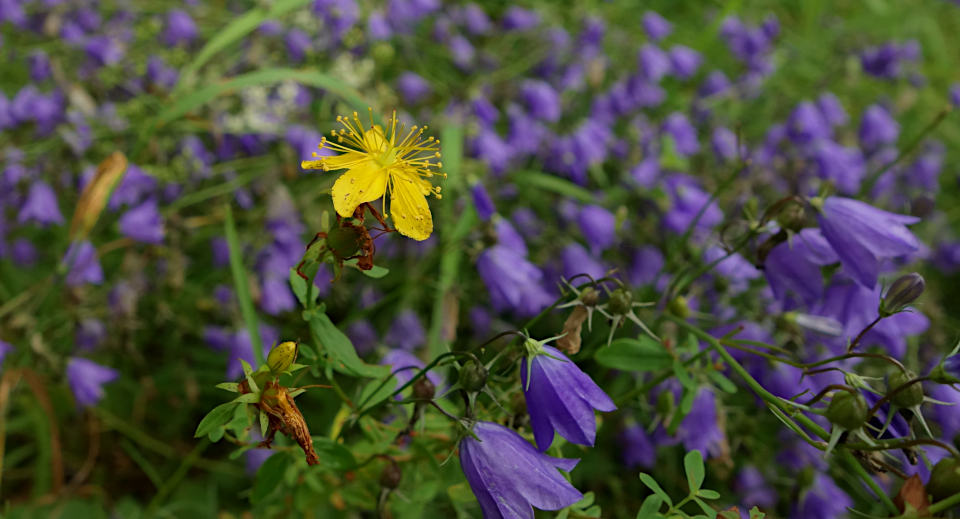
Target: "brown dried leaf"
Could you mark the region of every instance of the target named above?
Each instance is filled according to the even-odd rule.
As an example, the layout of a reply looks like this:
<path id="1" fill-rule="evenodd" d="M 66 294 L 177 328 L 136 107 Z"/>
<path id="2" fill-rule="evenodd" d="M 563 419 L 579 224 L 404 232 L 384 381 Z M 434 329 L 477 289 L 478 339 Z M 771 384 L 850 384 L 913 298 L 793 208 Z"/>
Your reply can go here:
<path id="1" fill-rule="evenodd" d="M 586 307 L 579 305 L 573 309 L 564 324 L 563 331 L 563 336 L 557 340 L 558 349 L 569 355 L 573 355 L 579 352 L 581 347 L 581 334 L 582 326 L 588 315 Z"/>
<path id="2" fill-rule="evenodd" d="M 929 509 L 930 504 L 925 487 L 920 477 L 915 474 L 905 481 L 898 494 L 893 500 L 900 512 L 904 513 L 910 511 L 915 511 L 918 517 L 930 517 Z"/>
<path id="3" fill-rule="evenodd" d="M 100 163 L 94 177 L 85 187 L 78 200 L 70 227 L 69 236 L 71 240 L 84 238 L 94 225 L 105 207 L 114 188 L 122 178 L 127 168 L 128 162 L 124 154 L 116 151 Z"/>

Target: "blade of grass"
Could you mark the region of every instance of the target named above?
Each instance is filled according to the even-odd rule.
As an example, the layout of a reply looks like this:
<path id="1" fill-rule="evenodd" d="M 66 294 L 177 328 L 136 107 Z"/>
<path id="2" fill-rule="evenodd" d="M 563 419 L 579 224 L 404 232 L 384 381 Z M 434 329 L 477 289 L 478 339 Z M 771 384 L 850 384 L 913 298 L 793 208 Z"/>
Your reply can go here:
<path id="1" fill-rule="evenodd" d="M 566 179 L 553 175 L 545 173 L 533 171 L 522 171 L 515 178 L 518 183 L 547 190 L 562 195 L 571 197 L 586 203 L 592 203 L 596 201 L 596 197 L 588 190 Z"/>
<path id="2" fill-rule="evenodd" d="M 255 361 L 254 368 L 263 365 L 263 347 L 255 311 L 249 289 L 246 272 L 243 264 L 242 253 L 236 230 L 231 205 L 225 204 L 225 233 L 230 255 L 230 264 L 235 290 L 244 322 L 249 333 Z"/>

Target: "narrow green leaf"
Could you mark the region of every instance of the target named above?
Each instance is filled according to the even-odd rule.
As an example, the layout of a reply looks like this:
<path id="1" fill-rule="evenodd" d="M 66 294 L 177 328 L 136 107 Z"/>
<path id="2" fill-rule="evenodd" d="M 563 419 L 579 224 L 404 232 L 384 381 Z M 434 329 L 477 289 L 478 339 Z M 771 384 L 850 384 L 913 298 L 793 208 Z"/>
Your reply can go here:
<path id="1" fill-rule="evenodd" d="M 696 385 L 692 378 L 690 377 L 689 372 L 678 357 L 673 360 L 673 369 L 678 381 L 683 387 L 689 390 L 695 389 Z"/>
<path id="2" fill-rule="evenodd" d="M 234 411 L 239 403 L 235 402 L 228 402 L 219 405 L 211 410 L 201 421 L 198 425 L 194 437 L 199 438 L 207 435 L 214 430 L 223 426 L 232 420 Z"/>
<path id="3" fill-rule="evenodd" d="M 673 502 L 669 496 L 659 485 L 653 477 L 645 473 L 640 473 L 639 477 L 642 483 L 645 485 L 665 502 L 669 506 L 673 506 Z"/>
<path id="4" fill-rule="evenodd" d="M 314 447 L 322 463 L 336 471 L 344 471 L 356 468 L 357 464 L 356 459 L 348 448 L 326 437 L 313 437 Z"/>
<path id="5" fill-rule="evenodd" d="M 754 506 L 750 511 L 750 519 L 764 519 L 766 516 L 764 512 L 760 511 L 758 507 Z"/>
<path id="6" fill-rule="evenodd" d="M 224 382 L 216 385 L 217 388 L 232 392 L 238 392 L 239 383 L 234 382 Z"/>
<path id="7" fill-rule="evenodd" d="M 246 271 L 243 265 L 242 252 L 238 237 L 230 204 L 225 204 L 225 233 L 230 255 L 229 259 L 235 291 L 245 325 L 250 337 L 256 365 L 259 366 L 263 364 L 263 346 L 252 298 L 250 294 Z"/>
<path id="8" fill-rule="evenodd" d="M 307 290 L 308 286 L 306 281 L 297 273 L 295 268 L 290 268 L 289 281 L 292 290 L 300 303 L 302 307 L 308 307 L 307 300 Z M 315 291 L 314 290 L 313 294 L 315 300 L 320 291 Z"/>
<path id="9" fill-rule="evenodd" d="M 717 387 L 723 391 L 734 395 L 738 390 L 736 385 L 728 378 L 720 372 L 715 370 L 708 371 L 708 376 L 714 383 Z"/>
<path id="10" fill-rule="evenodd" d="M 692 450 L 687 453 L 684 458 L 684 466 L 689 487 L 690 493 L 696 493 L 701 487 L 705 477 L 705 470 L 702 456 L 699 450 Z"/>
<path id="11" fill-rule="evenodd" d="M 262 438 L 266 439 L 268 431 L 269 425 L 269 417 L 267 413 L 261 410 L 259 413 L 258 419 L 260 428 L 260 433 Z"/>
<path id="12" fill-rule="evenodd" d="M 672 358 L 666 350 L 652 338 L 642 336 L 638 339 L 624 338 L 615 340 L 609 346 L 599 349 L 595 355 L 595 360 L 600 364 L 606 367 L 627 371 L 644 372 L 655 371 L 671 366 Z"/>
<path id="13" fill-rule="evenodd" d="M 389 273 L 389 269 L 374 264 L 370 270 L 362 270 L 358 269 L 361 273 L 368 277 L 375 279 L 379 279 L 385 277 Z M 355 258 L 344 261 L 343 265 L 356 268 L 359 259 Z"/>
<path id="14" fill-rule="evenodd" d="M 546 173 L 534 171 L 523 171 L 514 176 L 514 180 L 521 185 L 553 192 L 557 194 L 574 198 L 586 203 L 592 203 L 596 202 L 596 197 L 588 190 L 568 180 L 558 176 Z"/>
<path id="15" fill-rule="evenodd" d="M 701 498 L 706 499 L 710 499 L 712 500 L 720 498 L 720 493 L 716 491 L 708 489 L 701 489 L 697 491 L 696 495 Z"/>
<path id="16" fill-rule="evenodd" d="M 259 393 L 246 393 L 237 397 L 232 401 L 241 404 L 251 404 L 255 403 L 259 401 Z"/>

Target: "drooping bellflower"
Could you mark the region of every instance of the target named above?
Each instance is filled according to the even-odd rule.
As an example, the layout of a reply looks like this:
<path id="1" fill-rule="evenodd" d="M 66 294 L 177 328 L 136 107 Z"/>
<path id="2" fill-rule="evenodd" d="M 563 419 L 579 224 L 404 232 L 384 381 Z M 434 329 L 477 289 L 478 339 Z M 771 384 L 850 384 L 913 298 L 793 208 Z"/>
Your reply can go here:
<path id="1" fill-rule="evenodd" d="M 90 360 L 78 357 L 71 357 L 67 364 L 66 373 L 67 380 L 79 407 L 88 407 L 97 404 L 104 396 L 104 385 L 113 381 L 119 377 L 119 373 L 114 369 L 100 365 Z"/>
<path id="2" fill-rule="evenodd" d="M 557 510 L 578 502 L 583 496 L 556 469 L 571 471 L 579 460 L 550 457 L 539 452 L 513 430 L 491 422 L 477 422 L 472 429 L 473 435 L 466 435 L 460 443 L 460 462 L 466 478 L 478 501 L 483 512 L 484 519 L 529 519 L 533 517 L 532 507 L 544 510 Z"/>
<path id="3" fill-rule="evenodd" d="M 539 341 L 527 339 L 524 345 L 527 353 L 521 364 L 521 379 L 536 443 L 541 451 L 546 451 L 552 443 L 555 431 L 570 442 L 585 445 L 593 445 L 596 437 L 596 421 L 593 410 L 608 412 L 616 409 L 615 404 L 592 379 L 560 351 Z"/>

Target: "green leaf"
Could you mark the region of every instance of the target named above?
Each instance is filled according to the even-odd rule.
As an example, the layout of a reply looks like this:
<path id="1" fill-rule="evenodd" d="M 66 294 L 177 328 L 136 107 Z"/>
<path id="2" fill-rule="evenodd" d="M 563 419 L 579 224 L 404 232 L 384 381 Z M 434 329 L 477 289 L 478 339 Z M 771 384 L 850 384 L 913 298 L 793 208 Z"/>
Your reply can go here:
<path id="1" fill-rule="evenodd" d="M 684 389 L 684 391 L 679 407 L 680 416 L 678 417 L 682 420 L 692 409 L 693 403 L 697 394 L 696 390 Z"/>
<path id="2" fill-rule="evenodd" d="M 477 501 L 469 485 L 465 482 L 461 482 L 447 488 L 447 494 L 453 503 L 473 503 Z"/>
<path id="3" fill-rule="evenodd" d="M 346 335 L 333 325 L 328 316 L 319 309 L 304 313 L 304 319 L 308 321 L 315 342 L 319 350 L 326 353 L 331 357 L 334 370 L 352 376 L 375 378 L 385 376 L 390 373 L 390 368 L 386 366 L 372 365 L 364 363 L 358 356 L 354 347 Z"/>
<path id="4" fill-rule="evenodd" d="M 211 410 L 200 422 L 195 432 L 195 438 L 199 438 L 209 434 L 221 428 L 233 419 L 233 414 L 239 403 L 235 402 L 229 402 L 219 405 Z M 211 441 L 215 441 L 212 436 Z"/>
<path id="5" fill-rule="evenodd" d="M 734 395 L 738 390 L 736 385 L 728 378 L 720 372 L 715 370 L 708 371 L 708 376 L 714 383 L 717 387 L 723 391 Z"/>
<path id="6" fill-rule="evenodd" d="M 699 450 L 692 450 L 687 453 L 684 458 L 684 465 L 690 493 L 695 494 L 701 487 L 705 477 L 705 470 L 702 456 Z"/>
<path id="7" fill-rule="evenodd" d="M 335 470 L 342 471 L 350 470 L 357 467 L 357 462 L 351 451 L 343 445 L 325 437 L 313 437 L 314 447 L 321 461 L 321 463 Z"/>
<path id="8" fill-rule="evenodd" d="M 642 372 L 656 371 L 671 366 L 672 358 L 662 345 L 651 338 L 642 335 L 639 339 L 623 338 L 615 340 L 608 346 L 597 351 L 594 358 L 598 363 L 606 367 L 627 371 Z"/>
<path id="9" fill-rule="evenodd" d="M 251 494 L 251 501 L 254 505 L 259 503 L 273 492 L 281 482 L 283 475 L 291 460 L 289 456 L 284 453 L 276 453 L 268 458 L 260 467 L 257 472 L 255 482 Z"/>
<path id="10" fill-rule="evenodd" d="M 308 288 L 307 281 L 300 277 L 295 268 L 290 268 L 289 282 L 294 293 L 302 307 L 307 307 L 307 290 Z M 314 301 L 319 294 L 319 291 L 313 291 Z"/>
<path id="11" fill-rule="evenodd" d="M 255 403 L 259 401 L 259 393 L 245 393 L 235 398 L 233 401 L 242 404 L 251 404 Z"/>
<path id="12" fill-rule="evenodd" d="M 259 393 L 260 389 L 254 378 L 252 368 L 243 358 L 239 359 L 241 364 L 244 374 L 250 388 L 252 394 Z"/>
<path id="13" fill-rule="evenodd" d="M 370 270 L 362 270 L 358 268 L 360 272 L 368 277 L 375 279 L 379 279 L 385 277 L 389 273 L 389 269 L 374 264 Z M 356 268 L 358 261 L 357 257 L 343 262 L 344 266 L 347 266 Z"/>
<path id="14" fill-rule="evenodd" d="M 644 485 L 645 485 L 671 507 L 673 506 L 673 502 L 669 496 L 659 485 L 654 478 L 645 473 L 640 473 L 639 478 Z"/>
<path id="15" fill-rule="evenodd" d="M 647 497 L 642 504 L 636 515 L 636 519 L 654 519 L 662 516 L 659 512 L 663 502 L 663 500 L 658 494 L 654 494 Z"/>
<path id="16" fill-rule="evenodd" d="M 718 499 L 721 497 L 720 493 L 716 491 L 708 489 L 701 489 L 696 492 L 697 497 L 713 500 Z"/>
<path id="17" fill-rule="evenodd" d="M 709 519 L 715 519 L 717 515 L 717 511 L 715 510 L 706 503 L 700 499 L 694 496 L 693 500 L 704 512 Z"/>
<path id="18" fill-rule="evenodd" d="M 243 264 L 243 256 L 230 204 L 225 205 L 225 219 L 224 228 L 229 251 L 229 260 L 235 292 L 244 322 L 249 335 L 255 359 L 257 365 L 263 365 L 263 345 L 255 310 L 249 288 L 246 270 Z M 255 392 L 254 386 L 251 384 L 251 390 Z"/>
<path id="19" fill-rule="evenodd" d="M 764 519 L 766 516 L 764 512 L 760 511 L 758 507 L 754 506 L 750 511 L 750 519 Z"/>
<path id="20" fill-rule="evenodd" d="M 269 427 L 269 415 L 265 412 L 261 410 L 259 413 L 258 418 L 260 429 L 260 433 L 262 438 L 266 439 Z"/>
<path id="21" fill-rule="evenodd" d="M 596 197 L 588 190 L 568 180 L 558 176 L 546 173 L 533 171 L 521 171 L 512 178 L 519 184 L 524 185 L 541 190 L 551 191 L 558 194 L 574 198 L 586 203 L 596 203 Z"/>
<path id="22" fill-rule="evenodd" d="M 673 367 L 674 373 L 681 385 L 685 388 L 689 390 L 695 389 L 696 385 L 690 376 L 688 371 L 679 358 L 673 359 Z"/>
<path id="23" fill-rule="evenodd" d="M 216 385 L 215 387 L 221 389 L 232 392 L 239 392 L 239 384 L 235 382 L 224 382 Z"/>

